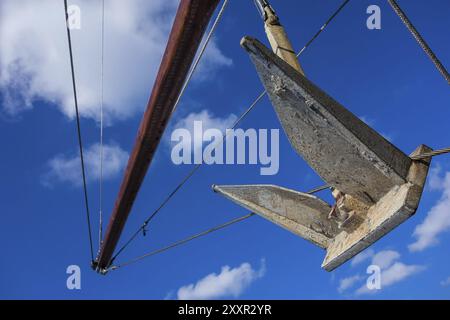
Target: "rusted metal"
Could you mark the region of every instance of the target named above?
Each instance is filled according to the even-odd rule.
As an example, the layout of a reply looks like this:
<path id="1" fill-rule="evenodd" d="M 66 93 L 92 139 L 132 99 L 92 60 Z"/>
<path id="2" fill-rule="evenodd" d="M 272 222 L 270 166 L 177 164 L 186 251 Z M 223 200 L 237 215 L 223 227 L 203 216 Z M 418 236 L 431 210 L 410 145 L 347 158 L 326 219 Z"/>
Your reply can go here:
<path id="1" fill-rule="evenodd" d="M 97 259 L 97 270 L 101 271 L 108 267 L 111 259 L 136 197 L 162 136 L 172 112 L 173 108 L 189 70 L 206 29 L 219 0 L 181 0 L 163 57 L 147 107 L 140 125 L 134 147 L 130 156 L 124 176 L 107 229 L 106 235 Z"/>

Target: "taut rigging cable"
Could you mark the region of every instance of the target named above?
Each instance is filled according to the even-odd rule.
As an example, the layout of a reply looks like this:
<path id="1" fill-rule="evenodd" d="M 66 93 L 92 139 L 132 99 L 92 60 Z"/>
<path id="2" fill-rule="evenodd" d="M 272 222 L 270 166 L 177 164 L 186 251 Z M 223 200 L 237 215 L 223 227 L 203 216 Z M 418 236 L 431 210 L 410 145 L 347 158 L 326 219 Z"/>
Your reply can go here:
<path id="1" fill-rule="evenodd" d="M 69 50 L 71 71 L 74 100 L 76 118 L 77 128 L 77 133 L 80 156 L 82 173 L 83 186 L 84 194 L 84 198 L 86 213 L 87 223 L 89 238 L 90 249 L 91 259 L 91 263 L 94 263 L 94 259 L 93 244 L 91 227 L 90 214 L 87 189 L 85 168 L 85 164 L 84 160 L 82 138 L 79 112 L 76 85 L 74 67 L 72 47 L 70 27 L 68 21 L 68 9 L 67 0 L 64 0 L 65 20 L 66 24 L 68 44 Z"/>
<path id="2" fill-rule="evenodd" d="M 104 22 L 105 4 L 104 0 L 102 0 L 102 6 L 101 29 L 101 93 L 100 116 L 100 167 L 99 190 L 99 239 L 98 241 L 100 250 L 102 244 L 103 222 L 103 161 L 104 151 L 103 144 L 104 122 L 104 116 L 103 112 L 104 104 Z"/>

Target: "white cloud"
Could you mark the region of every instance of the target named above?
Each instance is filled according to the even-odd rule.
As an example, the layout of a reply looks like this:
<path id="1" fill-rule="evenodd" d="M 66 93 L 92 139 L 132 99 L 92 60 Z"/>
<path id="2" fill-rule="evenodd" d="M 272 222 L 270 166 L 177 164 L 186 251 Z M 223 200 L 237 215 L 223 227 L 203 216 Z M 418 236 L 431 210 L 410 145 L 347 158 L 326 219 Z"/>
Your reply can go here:
<path id="1" fill-rule="evenodd" d="M 381 289 L 391 286 L 416 274 L 424 270 L 426 267 L 419 265 L 408 265 L 400 261 L 400 255 L 397 251 L 391 250 L 383 250 L 375 253 L 373 250 L 368 250 L 363 252 L 360 257 L 356 256 L 356 263 L 352 262 L 352 267 L 371 258 L 371 264 L 379 267 L 381 272 L 380 275 Z M 341 293 L 355 286 L 355 284 L 364 280 L 364 284 L 359 287 L 354 293 L 355 295 L 370 294 L 376 293 L 380 291 L 375 289 L 371 290 L 367 287 L 366 281 L 371 277 L 376 276 L 372 272 L 364 276 L 358 274 L 341 279 L 337 292 Z"/>
<path id="2" fill-rule="evenodd" d="M 214 116 L 209 110 L 203 110 L 197 113 L 194 112 L 189 114 L 181 119 L 178 120 L 174 126 L 174 128 L 185 128 L 191 131 L 193 130 L 194 121 L 201 121 L 203 125 L 204 130 L 211 128 L 215 128 L 220 130 L 224 132 L 226 129 L 231 127 L 236 120 L 237 116 L 233 114 L 227 115 L 229 116 L 223 118 Z"/>
<path id="3" fill-rule="evenodd" d="M 362 121 L 367 124 L 367 125 L 371 127 L 375 124 L 375 120 L 371 118 L 364 115 L 363 115 L 359 117 L 361 121 Z"/>
<path id="4" fill-rule="evenodd" d="M 374 253 L 375 254 L 373 250 L 371 249 L 367 249 L 363 251 L 362 251 L 351 260 L 351 265 L 352 267 L 362 263 L 363 262 L 373 257 Z"/>
<path id="5" fill-rule="evenodd" d="M 181 128 L 187 129 L 191 133 L 192 139 L 193 144 L 200 147 L 203 143 L 202 136 L 194 135 L 194 121 L 201 121 L 203 129 L 203 132 L 209 129 L 217 129 L 224 133 L 226 129 L 231 127 L 237 119 L 237 117 L 234 113 L 222 118 L 214 116 L 212 113 L 207 110 L 203 110 L 196 113 L 195 112 L 191 113 L 184 117 L 178 120 L 171 128 L 173 130 Z M 170 144 L 170 140 L 168 141 Z"/>
<path id="6" fill-rule="evenodd" d="M 407 265 L 401 262 L 395 262 L 392 266 L 382 272 L 381 282 L 384 287 L 392 285 L 405 279 L 406 278 L 411 276 L 419 272 L 424 270 L 425 268 L 424 266 L 416 265 Z"/>
<path id="7" fill-rule="evenodd" d="M 413 275 L 425 270 L 425 266 L 415 265 L 407 265 L 401 262 L 396 262 L 389 267 L 381 272 L 381 289 L 391 286 L 406 279 Z M 365 285 L 362 286 L 354 293 L 358 295 L 362 294 L 375 293 L 380 290 L 371 290 Z"/>
<path id="8" fill-rule="evenodd" d="M 36 101 L 42 99 L 56 104 L 61 111 L 71 119 L 74 115 L 73 101 L 63 5 L 63 1 L 45 0 L 38 1 L 28 0 L 17 1 L 3 0 L 0 4 L 0 86 L 3 98 L 3 112 L 14 115 L 31 108 Z M 110 0 L 105 4 L 105 75 L 104 79 L 105 91 L 105 113 L 108 123 L 118 119 L 125 119 L 137 113 L 145 107 L 166 43 L 178 2 L 174 0 L 132 0 L 128 1 Z M 81 8 L 81 30 L 72 30 L 75 67 L 81 116 L 97 119 L 100 101 L 100 85 L 101 3 L 96 1 L 79 0 L 75 3 Z M 219 67 L 230 65 L 231 61 L 218 48 L 216 43 L 212 41 L 199 68 L 200 78 L 204 78 Z"/>
<path id="9" fill-rule="evenodd" d="M 242 263 L 238 268 L 231 268 L 228 266 L 223 266 L 220 274 L 212 273 L 201 279 L 194 284 L 190 284 L 182 287 L 177 291 L 178 299 L 183 300 L 198 300 L 216 299 L 230 296 L 235 298 L 241 295 L 244 290 L 255 280 L 262 277 L 265 273 L 265 263 L 263 259 L 261 267 L 259 270 L 254 270 L 249 263 Z"/>
<path id="10" fill-rule="evenodd" d="M 441 281 L 440 285 L 441 283 L 441 286 L 447 287 L 445 286 L 450 286 L 450 277 L 448 277 L 448 278 L 442 281 Z"/>
<path id="11" fill-rule="evenodd" d="M 375 128 L 376 120 L 372 118 L 362 115 L 363 116 L 359 116 L 360 120 L 362 121 L 372 128 L 376 130 Z M 393 140 L 393 136 L 390 134 L 385 133 L 383 132 L 380 132 L 378 133 L 391 143 Z"/>
<path id="12" fill-rule="evenodd" d="M 385 269 L 391 266 L 394 262 L 400 258 L 400 254 L 396 251 L 390 250 L 384 250 L 375 254 L 372 259 L 372 265 L 376 265 L 380 267 L 381 269 Z"/>
<path id="13" fill-rule="evenodd" d="M 385 139 L 392 143 L 394 139 L 393 135 L 383 132 L 379 132 Z"/>
<path id="14" fill-rule="evenodd" d="M 355 284 L 363 279 L 363 277 L 359 275 L 356 275 L 341 279 L 339 283 L 338 292 L 341 293 L 354 286 Z"/>
<path id="15" fill-rule="evenodd" d="M 48 162 L 48 171 L 43 177 L 42 181 L 44 185 L 51 186 L 57 183 L 69 183 L 75 186 L 79 186 L 82 184 L 80 159 L 78 152 L 77 154 L 68 156 L 66 155 L 58 155 Z M 121 172 L 125 166 L 128 159 L 128 153 L 115 144 L 103 145 L 103 177 L 105 180 L 113 178 Z M 95 144 L 84 150 L 84 156 L 86 171 L 86 177 L 88 182 L 98 180 L 100 176 L 100 144 Z"/>
<path id="16" fill-rule="evenodd" d="M 223 66 L 230 67 L 233 63 L 232 59 L 225 56 L 218 47 L 216 38 L 213 36 L 208 44 L 207 48 L 193 76 L 193 80 L 198 81 L 202 81 L 207 80 L 210 76 L 217 68 L 217 66 Z M 206 38 L 206 34 L 203 40 L 201 46 L 203 45 Z"/>
<path id="17" fill-rule="evenodd" d="M 438 163 L 430 169 L 430 171 L 428 179 L 428 183 L 431 190 L 442 190 L 444 187 L 444 182 L 441 176 L 442 169 L 441 165 Z"/>
<path id="18" fill-rule="evenodd" d="M 450 172 L 446 173 L 443 178 L 439 177 L 439 168 L 432 170 L 430 178 L 430 187 L 437 189 L 442 190 L 442 194 L 440 199 L 437 202 L 428 212 L 424 221 L 415 228 L 413 235 L 416 239 L 416 241 L 409 245 L 409 250 L 413 252 L 422 251 L 438 243 L 439 242 L 438 237 L 443 232 L 450 230 Z"/>
<path id="19" fill-rule="evenodd" d="M 416 265 L 408 265 L 398 260 L 400 259 L 400 255 L 397 251 L 391 250 L 383 250 L 373 255 L 372 259 L 371 264 L 378 266 L 381 270 L 380 278 L 381 280 L 381 289 L 391 286 L 407 278 L 424 270 L 425 268 L 424 266 Z M 378 292 L 380 290 L 370 290 L 365 283 L 354 293 L 358 295 Z"/>
<path id="20" fill-rule="evenodd" d="M 165 296 L 163 300 L 173 300 L 174 295 L 174 291 L 169 291 Z"/>

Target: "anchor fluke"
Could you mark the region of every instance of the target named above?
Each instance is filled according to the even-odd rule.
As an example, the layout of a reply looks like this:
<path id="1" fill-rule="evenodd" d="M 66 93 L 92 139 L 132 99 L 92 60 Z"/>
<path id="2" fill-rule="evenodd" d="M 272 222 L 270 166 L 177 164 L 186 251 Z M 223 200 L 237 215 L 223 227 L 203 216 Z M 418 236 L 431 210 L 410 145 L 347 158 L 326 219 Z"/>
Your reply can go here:
<path id="1" fill-rule="evenodd" d="M 316 197 L 308 194 L 273 185 L 236 185 L 234 186 L 214 186 L 214 191 L 222 195 L 240 205 L 272 222 L 325 249 L 327 248 L 331 241 L 338 231 L 338 225 L 333 221 L 328 219 L 328 215 L 331 209 L 330 205 Z"/>

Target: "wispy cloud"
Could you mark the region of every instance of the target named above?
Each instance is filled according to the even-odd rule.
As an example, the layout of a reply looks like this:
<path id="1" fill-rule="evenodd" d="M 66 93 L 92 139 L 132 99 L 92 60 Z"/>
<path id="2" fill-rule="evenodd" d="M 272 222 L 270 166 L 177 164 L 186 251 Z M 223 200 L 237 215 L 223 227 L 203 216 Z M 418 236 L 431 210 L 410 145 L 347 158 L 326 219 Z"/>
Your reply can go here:
<path id="1" fill-rule="evenodd" d="M 341 293 L 342 293 L 347 290 L 354 286 L 357 283 L 364 279 L 362 276 L 358 275 L 354 275 L 354 276 L 347 277 L 340 280 L 339 283 L 338 292 Z"/>
<path id="2" fill-rule="evenodd" d="M 396 262 L 389 267 L 381 271 L 381 289 L 391 286 L 404 280 L 408 278 L 413 275 L 425 270 L 425 266 L 415 265 L 407 265 L 401 262 Z M 375 293 L 379 290 L 371 290 L 365 285 L 358 289 L 358 290 L 354 293 L 358 295 L 371 293 Z"/>
<path id="3" fill-rule="evenodd" d="M 376 265 L 380 267 L 381 269 L 385 269 L 389 267 L 393 264 L 393 262 L 399 259 L 400 258 L 400 254 L 396 251 L 392 250 L 384 250 L 375 254 L 372 259 L 372 265 Z"/>
<path id="4" fill-rule="evenodd" d="M 409 265 L 400 261 L 401 254 L 394 250 L 383 250 L 375 253 L 373 250 L 369 250 L 362 255 L 354 266 L 370 259 L 370 266 L 378 266 L 380 271 L 380 279 L 381 289 L 391 286 L 404 280 L 424 270 L 426 268 L 420 265 Z M 367 274 L 366 277 L 359 273 L 347 277 L 340 280 L 338 290 L 341 294 L 348 291 L 358 283 L 365 282 L 353 293 L 357 295 L 376 293 L 380 290 L 369 289 L 366 282 L 371 275 Z"/>
<path id="5" fill-rule="evenodd" d="M 367 125 L 372 127 L 375 123 L 375 120 L 365 115 L 361 115 L 363 116 L 359 116 L 360 120 L 367 124 Z"/>
<path id="6" fill-rule="evenodd" d="M 431 171 L 430 176 L 430 187 L 433 189 L 442 191 L 442 195 L 435 205 L 429 210 L 424 221 L 415 228 L 413 236 L 417 240 L 409 245 L 409 250 L 413 252 L 422 251 L 438 243 L 439 241 L 438 236 L 442 233 L 450 230 L 450 172 L 446 172 L 442 177 L 439 175 L 440 171 L 440 166 Z"/>
<path id="7" fill-rule="evenodd" d="M 444 189 L 444 180 L 441 176 L 442 172 L 442 166 L 438 163 L 435 164 L 430 170 L 429 176 L 428 179 L 428 184 L 431 190 L 435 191 L 438 190 L 438 191 Z"/>
<path id="8" fill-rule="evenodd" d="M 447 287 L 445 286 L 450 286 L 450 275 L 448 278 L 442 281 L 441 281 L 440 285 L 441 283 L 441 286 Z"/>
<path id="9" fill-rule="evenodd" d="M 419 273 L 425 269 L 425 267 L 420 265 L 408 265 L 398 260 L 400 259 L 400 255 L 397 251 L 391 250 L 384 250 L 374 254 L 372 259 L 371 264 L 379 267 L 381 271 L 380 277 L 381 283 L 381 289 L 391 286 L 404 280 L 415 274 Z M 378 292 L 380 290 L 373 290 L 369 289 L 367 285 L 365 284 L 355 291 L 355 294 L 358 295 Z"/>
<path id="10" fill-rule="evenodd" d="M 372 258 L 375 253 L 374 252 L 372 249 L 367 249 L 361 252 L 352 259 L 351 262 L 350 261 L 352 267 L 358 265 L 371 258 Z"/>
<path id="11" fill-rule="evenodd" d="M 200 149 L 203 144 L 203 135 L 194 135 L 194 122 L 197 121 L 201 122 L 203 131 L 210 129 L 217 129 L 224 133 L 227 128 L 230 128 L 237 119 L 237 116 L 233 114 L 224 117 L 220 117 L 216 116 L 207 110 L 203 110 L 199 112 L 194 112 L 189 114 L 182 118 L 178 119 L 175 124 L 170 128 L 173 130 L 182 128 L 189 131 L 193 140 L 192 144 L 199 147 Z M 170 135 L 168 142 L 170 145 Z"/>
<path id="12" fill-rule="evenodd" d="M 43 175 L 42 180 L 43 184 L 47 186 L 52 186 L 58 183 L 68 183 L 74 186 L 81 186 L 82 181 L 81 176 L 81 168 L 79 154 L 76 153 L 71 155 L 65 155 L 61 154 L 56 156 L 48 162 L 48 171 Z M 113 178 L 122 171 L 126 164 L 128 157 L 128 153 L 115 144 L 108 144 L 103 146 L 103 177 L 105 180 Z M 84 150 L 84 156 L 86 171 L 86 177 L 88 182 L 98 180 L 100 176 L 100 144 L 95 144 Z"/>
<path id="13" fill-rule="evenodd" d="M 174 296 L 174 291 L 169 291 L 165 296 L 163 300 L 173 300 Z"/>
<path id="14" fill-rule="evenodd" d="M 363 116 L 359 116 L 360 120 L 367 124 L 369 126 L 375 129 L 376 121 L 375 119 L 362 115 Z M 383 132 L 379 132 L 380 136 L 381 135 L 387 140 L 391 142 L 393 141 L 393 136 L 394 135 Z"/>
<path id="15" fill-rule="evenodd" d="M 207 48 L 193 76 L 193 80 L 198 81 L 204 81 L 210 79 L 217 69 L 218 66 L 225 67 L 229 67 L 233 65 L 233 61 L 222 52 L 219 48 L 217 42 L 217 38 L 213 37 L 208 44 Z M 202 46 L 206 38 L 206 34 L 201 44 Z"/>
<path id="16" fill-rule="evenodd" d="M 263 259 L 259 270 L 254 270 L 249 263 L 242 263 L 238 268 L 231 268 L 228 266 L 223 266 L 220 274 L 212 273 L 201 279 L 194 284 L 187 285 L 180 288 L 177 293 L 178 299 L 183 300 L 193 300 L 197 299 L 201 300 L 214 299 L 225 297 L 238 297 L 251 283 L 265 275 L 265 263 Z"/>
<path id="17" fill-rule="evenodd" d="M 13 116 L 25 110 L 33 108 L 35 101 L 42 100 L 56 104 L 61 112 L 70 118 L 74 117 L 72 92 L 63 5 L 62 1 L 46 0 L 37 1 L 31 0 L 1 0 L 0 5 L 0 86 L 3 98 L 2 104 L 3 112 Z M 144 108 L 162 56 L 178 3 L 176 0 L 109 0 L 105 6 L 105 68 L 104 85 L 105 117 L 107 122 L 129 118 Z M 75 3 L 81 8 L 81 30 L 72 30 L 75 68 L 77 83 L 80 112 L 83 117 L 99 119 L 100 92 L 101 4 L 96 1 L 80 0 Z M 232 61 L 224 55 L 218 46 L 217 40 L 213 39 L 200 65 L 197 80 L 205 80 L 221 67 L 232 65 Z"/>

